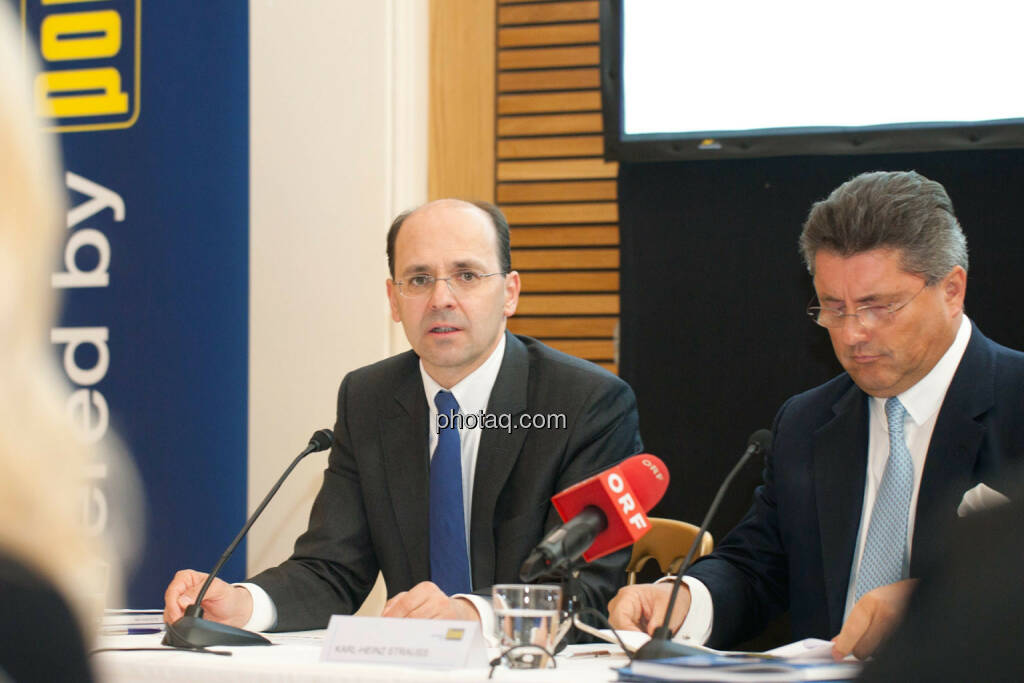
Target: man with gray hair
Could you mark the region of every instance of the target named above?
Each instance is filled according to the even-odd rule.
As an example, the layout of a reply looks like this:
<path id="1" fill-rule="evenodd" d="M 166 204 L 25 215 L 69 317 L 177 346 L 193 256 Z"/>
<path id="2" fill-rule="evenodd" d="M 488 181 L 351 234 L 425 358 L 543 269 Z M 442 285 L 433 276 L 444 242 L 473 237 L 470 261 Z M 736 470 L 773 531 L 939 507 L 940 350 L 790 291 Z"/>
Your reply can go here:
<path id="1" fill-rule="evenodd" d="M 771 619 L 789 610 L 794 638 L 834 638 L 833 656 L 871 655 L 897 623 L 918 577 L 948 557 L 947 537 L 955 518 L 1004 500 L 1016 465 L 1024 456 L 1024 355 L 989 341 L 963 313 L 968 263 L 966 241 L 943 186 L 914 172 L 874 172 L 854 177 L 813 206 L 798 242 L 817 294 L 806 313 L 828 332 L 844 374 L 786 401 L 775 418 L 773 444 L 751 510 L 712 554 L 690 567 L 670 624 L 676 639 L 726 648 L 757 634 Z M 613 626 L 652 631 L 664 618 L 671 583 L 624 587 L 610 605 Z"/>

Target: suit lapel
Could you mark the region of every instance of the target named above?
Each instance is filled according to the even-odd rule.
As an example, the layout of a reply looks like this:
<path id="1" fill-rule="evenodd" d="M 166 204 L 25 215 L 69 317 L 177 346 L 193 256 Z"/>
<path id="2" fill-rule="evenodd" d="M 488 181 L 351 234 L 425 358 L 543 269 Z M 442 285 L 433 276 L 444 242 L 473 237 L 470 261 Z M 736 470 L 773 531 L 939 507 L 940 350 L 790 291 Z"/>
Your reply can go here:
<path id="1" fill-rule="evenodd" d="M 428 409 L 418 367 L 411 372 L 405 373 L 406 379 L 399 387 L 394 396 L 394 402 L 382 411 L 380 421 L 385 475 L 401 537 L 407 552 L 413 581 L 429 577 L 429 492 Z"/>
<path id="2" fill-rule="evenodd" d="M 994 363 L 992 349 L 976 326 L 942 404 L 930 442 L 919 492 L 915 521 L 911 574 L 920 576 L 921 568 L 942 560 L 940 549 L 950 523 L 955 518 L 959 497 L 973 485 L 972 477 L 985 429 L 976 419 L 993 406 Z"/>
<path id="3" fill-rule="evenodd" d="M 495 579 L 495 547 L 493 527 L 497 497 L 503 488 L 518 457 L 529 429 L 516 429 L 509 433 L 499 428 L 482 430 L 474 478 L 471 517 L 471 558 L 474 588 L 492 585 Z M 506 332 L 506 347 L 503 360 L 488 402 L 488 413 L 495 416 L 509 415 L 513 421 L 526 410 L 529 367 L 527 348 L 514 336 Z"/>
<path id="4" fill-rule="evenodd" d="M 816 432 L 814 440 L 814 480 L 829 617 L 833 632 L 837 632 L 842 622 L 854 549 L 862 511 L 868 447 L 868 409 L 866 396 L 854 384 L 833 407 L 835 417 Z"/>

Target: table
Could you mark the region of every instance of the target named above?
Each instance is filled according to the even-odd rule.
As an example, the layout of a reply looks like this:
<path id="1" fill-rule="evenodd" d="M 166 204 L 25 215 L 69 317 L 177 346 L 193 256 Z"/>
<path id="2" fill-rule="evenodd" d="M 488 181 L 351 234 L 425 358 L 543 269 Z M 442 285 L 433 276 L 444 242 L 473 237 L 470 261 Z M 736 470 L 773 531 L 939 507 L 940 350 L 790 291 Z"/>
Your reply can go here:
<path id="1" fill-rule="evenodd" d="M 487 681 L 489 667 L 453 670 L 435 670 L 409 667 L 327 662 L 318 661 L 326 630 L 295 633 L 265 634 L 276 644 L 271 647 L 219 647 L 211 649 L 232 651 L 230 657 L 179 651 L 102 652 L 94 655 L 93 660 L 99 680 L 111 683 L 157 683 L 162 681 L 195 683 L 252 682 L 258 683 L 264 681 L 306 683 L 327 682 L 435 681 L 466 682 Z M 618 676 L 612 668 L 626 665 L 627 659 L 614 645 L 570 645 L 557 658 L 558 667 L 541 670 L 512 670 L 502 665 L 494 671 L 493 681 L 528 681 L 532 683 L 588 683 L 592 681 L 616 681 Z M 137 648 L 142 647 L 160 647 L 161 634 L 104 636 L 99 639 L 97 647 Z M 489 658 L 498 655 L 498 650 L 488 650 Z"/>

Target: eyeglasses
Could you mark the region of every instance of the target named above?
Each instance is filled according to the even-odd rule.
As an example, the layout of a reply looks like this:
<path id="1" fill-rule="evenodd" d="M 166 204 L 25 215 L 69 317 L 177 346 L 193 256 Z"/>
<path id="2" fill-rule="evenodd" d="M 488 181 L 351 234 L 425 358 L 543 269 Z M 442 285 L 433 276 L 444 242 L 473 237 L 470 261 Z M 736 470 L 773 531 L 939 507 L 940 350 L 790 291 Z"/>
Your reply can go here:
<path id="1" fill-rule="evenodd" d="M 407 298 L 416 298 L 431 294 L 437 282 L 442 281 L 446 282 L 451 292 L 456 296 L 469 293 L 479 288 L 485 278 L 498 275 L 505 276 L 507 272 L 480 273 L 470 270 L 460 270 L 448 277 L 441 278 L 430 275 L 415 275 L 410 277 L 405 281 L 395 281 L 401 295 Z"/>
<path id="2" fill-rule="evenodd" d="M 819 305 L 809 305 L 806 310 L 807 315 L 820 326 L 827 328 L 837 328 L 842 326 L 846 317 L 855 317 L 863 328 L 871 330 L 890 323 L 894 314 L 908 305 L 922 291 L 928 286 L 924 285 L 919 291 L 902 303 L 896 303 L 884 305 L 867 305 L 858 307 L 851 313 L 846 313 L 841 309 L 823 307 Z M 812 298 L 812 302 L 816 299 Z"/>

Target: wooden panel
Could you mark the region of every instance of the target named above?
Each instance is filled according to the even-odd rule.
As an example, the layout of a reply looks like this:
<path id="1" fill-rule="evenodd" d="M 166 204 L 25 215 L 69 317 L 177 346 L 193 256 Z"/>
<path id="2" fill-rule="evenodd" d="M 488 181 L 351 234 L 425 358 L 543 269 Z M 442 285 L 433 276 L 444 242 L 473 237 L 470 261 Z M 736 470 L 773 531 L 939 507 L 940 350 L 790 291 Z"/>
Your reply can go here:
<path id="1" fill-rule="evenodd" d="M 538 1 L 497 0 L 496 82 L 496 141 L 494 161 L 498 200 L 511 224 L 512 266 L 521 272 L 523 287 L 517 314 L 507 323 L 513 332 L 534 336 L 567 353 L 593 361 L 616 374 L 614 338 L 619 310 L 617 162 L 605 162 L 600 90 L 599 3 L 595 0 L 558 0 Z"/>
<path id="2" fill-rule="evenodd" d="M 489 200 L 494 197 L 494 106 L 496 49 L 494 41 L 496 6 L 493 2 L 451 2 L 447 0 L 432 0 L 430 4 L 430 87 L 428 150 L 428 198 L 433 199 L 441 197 L 458 196 Z"/>
<path id="3" fill-rule="evenodd" d="M 598 46 L 582 46 L 578 47 L 565 47 L 501 50 L 498 54 L 498 68 L 502 70 L 546 68 L 578 66 L 598 66 L 600 62 L 600 54 Z"/>
<path id="4" fill-rule="evenodd" d="M 605 142 L 601 136 L 572 136 L 568 137 L 526 138 L 506 139 L 498 142 L 498 159 L 521 158 L 564 157 L 577 157 L 602 156 Z"/>
<path id="5" fill-rule="evenodd" d="M 534 5 L 501 7 L 498 11 L 498 21 L 500 25 L 519 24 L 548 23 L 570 21 L 599 20 L 599 6 L 597 0 L 583 2 L 557 2 L 540 5 Z"/>
<path id="6" fill-rule="evenodd" d="M 618 292 L 619 286 L 619 275 L 617 271 L 577 272 L 525 272 L 521 274 L 523 293 L 580 292 Z"/>
<path id="7" fill-rule="evenodd" d="M 613 374 L 618 374 L 618 365 L 613 362 L 600 362 L 596 364 Z"/>
<path id="8" fill-rule="evenodd" d="M 552 347 L 565 353 L 589 360 L 614 360 L 614 343 L 612 339 L 600 340 L 578 340 L 546 339 L 545 343 Z"/>
<path id="9" fill-rule="evenodd" d="M 542 294 L 534 295 L 524 294 L 520 296 L 517 312 L 524 315 L 583 314 L 619 314 L 619 294 L 546 295 Z"/>
<path id="10" fill-rule="evenodd" d="M 503 47 L 525 47 L 545 45 L 566 45 L 595 43 L 599 42 L 599 24 L 595 22 L 581 24 L 570 24 L 547 26 L 540 26 L 501 28 L 498 32 L 498 46 Z"/>
<path id="11" fill-rule="evenodd" d="M 617 162 L 606 162 L 601 159 L 580 159 L 576 160 L 540 161 L 505 161 L 498 164 L 497 178 L 501 181 L 528 180 L 590 179 L 617 178 L 618 168 Z"/>
<path id="12" fill-rule="evenodd" d="M 533 205 L 514 205 L 502 207 L 510 225 L 580 223 L 618 222 L 618 211 L 617 204 L 612 202 L 602 203 Z"/>
<path id="13" fill-rule="evenodd" d="M 613 201 L 617 199 L 617 183 L 613 181 L 590 181 L 588 182 L 564 182 L 499 184 L 497 191 L 497 203 L 571 201 L 576 200 L 606 200 Z"/>
<path id="14" fill-rule="evenodd" d="M 510 114 L 533 114 L 545 112 L 600 111 L 601 107 L 600 91 L 582 91 L 580 92 L 563 92 L 547 94 L 533 94 L 499 95 L 498 100 L 498 112 L 503 115 Z"/>
<path id="15" fill-rule="evenodd" d="M 583 227 L 544 227 L 510 228 L 512 248 L 547 246 L 582 246 L 617 245 L 619 240 L 619 231 L 617 225 L 595 225 Z"/>
<path id="16" fill-rule="evenodd" d="M 594 249 L 512 249 L 512 268 L 518 270 L 577 270 L 600 269 L 617 269 L 619 265 L 619 250 L 614 248 Z"/>
<path id="17" fill-rule="evenodd" d="M 528 317 L 516 315 L 508 320 L 509 329 L 514 333 L 536 337 L 555 338 L 587 337 L 609 337 L 613 335 L 619 319 L 615 317 Z"/>
<path id="18" fill-rule="evenodd" d="M 600 88 L 600 74 L 598 68 L 585 68 L 581 69 L 570 69 L 535 71 L 503 72 L 498 75 L 498 92 L 566 90 L 592 88 Z"/>
<path id="19" fill-rule="evenodd" d="M 601 133 L 603 129 L 603 122 L 601 113 L 588 113 L 584 114 L 555 114 L 532 116 L 506 116 L 498 118 L 498 135 L 503 136 L 517 136 L 548 135 L 564 133 Z"/>

